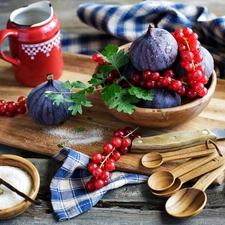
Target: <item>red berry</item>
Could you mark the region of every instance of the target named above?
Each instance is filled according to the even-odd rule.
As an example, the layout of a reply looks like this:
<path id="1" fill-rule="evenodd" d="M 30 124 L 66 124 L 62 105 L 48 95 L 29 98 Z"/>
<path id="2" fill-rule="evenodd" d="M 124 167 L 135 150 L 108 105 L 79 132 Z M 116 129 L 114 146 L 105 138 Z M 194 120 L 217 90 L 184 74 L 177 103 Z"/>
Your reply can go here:
<path id="1" fill-rule="evenodd" d="M 0 99 L 0 106 L 3 105 L 7 104 L 6 103 L 6 101 L 2 99 Z"/>
<path id="2" fill-rule="evenodd" d="M 15 112 L 17 109 L 17 104 L 13 101 L 9 101 L 8 103 L 7 101 L 8 106 L 8 110 L 12 112 Z"/>
<path id="3" fill-rule="evenodd" d="M 155 81 L 159 80 L 160 76 L 161 75 L 157 72 L 153 72 L 151 75 L 151 79 Z"/>
<path id="4" fill-rule="evenodd" d="M 99 167 L 97 167 L 93 169 L 92 172 L 92 173 L 94 177 L 98 177 L 101 176 L 102 172 L 102 169 Z"/>
<path id="5" fill-rule="evenodd" d="M 205 87 L 200 91 L 199 90 L 198 94 L 200 97 L 204 97 L 208 92 L 207 88 Z"/>
<path id="6" fill-rule="evenodd" d="M 101 54 L 96 52 L 96 54 L 95 52 L 92 56 L 92 60 L 97 63 L 101 63 L 100 64 L 104 62 L 104 60 L 101 55 Z"/>
<path id="7" fill-rule="evenodd" d="M 151 77 L 151 72 L 149 70 L 145 70 L 142 74 L 142 79 L 146 81 L 150 79 Z"/>
<path id="8" fill-rule="evenodd" d="M 120 155 L 124 155 L 129 151 L 128 147 L 124 147 L 122 146 L 116 149 L 122 154 Z"/>
<path id="9" fill-rule="evenodd" d="M 111 155 L 110 157 L 114 160 L 117 161 L 120 159 L 121 155 L 121 153 L 119 151 L 115 150 L 114 150 Z"/>
<path id="10" fill-rule="evenodd" d="M 94 163 L 96 163 L 96 164 L 101 162 L 103 157 L 102 158 L 102 154 L 98 152 L 94 153 L 93 153 L 91 158 Z"/>
<path id="11" fill-rule="evenodd" d="M 191 28 L 187 27 L 183 28 L 183 34 L 186 36 L 190 35 L 193 31 Z"/>
<path id="12" fill-rule="evenodd" d="M 109 171 L 113 171 L 115 169 L 116 165 L 114 160 L 109 160 L 107 161 L 106 161 L 104 166 L 105 170 Z"/>
<path id="13" fill-rule="evenodd" d="M 94 182 L 94 187 L 97 189 L 102 188 L 104 185 L 105 184 L 103 180 L 99 179 L 96 179 Z"/>
<path id="14" fill-rule="evenodd" d="M 134 136 L 132 137 L 137 138 L 141 138 L 141 134 L 139 133 L 134 133 Z"/>
<path id="15" fill-rule="evenodd" d="M 181 58 L 186 62 L 191 62 L 193 60 L 194 56 L 192 52 L 188 51 L 183 51 L 181 54 Z"/>
<path id="16" fill-rule="evenodd" d="M 169 86 L 171 84 L 172 80 L 172 78 L 168 76 L 164 76 L 163 78 L 162 76 L 162 82 L 163 86 Z"/>
<path id="17" fill-rule="evenodd" d="M 146 88 L 151 89 L 153 89 L 155 87 L 156 83 L 154 80 L 148 80 L 146 83 Z"/>
<path id="18" fill-rule="evenodd" d="M 102 173 L 99 178 L 100 179 L 104 181 L 109 179 L 110 175 L 110 172 L 105 170 L 102 170 Z"/>
<path id="19" fill-rule="evenodd" d="M 186 94 L 189 98 L 193 98 L 196 97 L 197 94 L 193 88 L 191 88 L 187 90 Z"/>
<path id="20" fill-rule="evenodd" d="M 182 83 L 180 80 L 173 80 L 171 84 L 173 90 L 176 91 L 180 88 L 181 88 L 183 84 Z"/>
<path id="21" fill-rule="evenodd" d="M 6 112 L 8 107 L 6 106 L 8 105 L 3 104 L 5 105 L 0 105 L 0 115 L 4 115 Z"/>
<path id="22" fill-rule="evenodd" d="M 122 141 L 120 137 L 113 137 L 111 142 L 114 147 L 116 148 L 121 146 Z"/>
<path id="23" fill-rule="evenodd" d="M 94 182 L 90 181 L 89 180 L 86 184 L 86 187 L 89 192 L 91 192 L 95 190 L 96 189 L 94 185 Z"/>
<path id="24" fill-rule="evenodd" d="M 21 96 L 17 99 L 17 103 L 22 106 L 25 106 L 26 104 L 26 97 L 25 96 Z"/>
<path id="25" fill-rule="evenodd" d="M 114 146 L 109 142 L 108 142 L 104 144 L 103 147 L 103 151 L 107 154 L 111 153 L 114 148 Z"/>
<path id="26" fill-rule="evenodd" d="M 171 69 L 168 69 L 164 71 L 163 74 L 164 76 L 168 76 L 172 78 L 175 76 L 175 72 Z"/>
<path id="27" fill-rule="evenodd" d="M 95 163 L 91 162 L 88 164 L 88 171 L 92 173 L 93 169 L 97 168 L 99 166 Z"/>
<path id="28" fill-rule="evenodd" d="M 127 135 L 133 132 L 133 128 L 128 126 L 123 129 L 124 130 L 124 134 Z"/>
<path id="29" fill-rule="evenodd" d="M 119 129 L 119 128 L 115 130 L 114 133 L 114 137 L 120 137 L 124 136 L 124 130 L 123 129 Z"/>
<path id="30" fill-rule="evenodd" d="M 124 147 L 129 147 L 130 146 L 132 142 L 130 138 L 128 137 L 124 137 L 126 138 L 122 138 L 122 143 L 120 144 Z"/>
<path id="31" fill-rule="evenodd" d="M 24 105 L 20 105 L 17 107 L 17 111 L 16 109 L 17 114 L 22 114 L 26 113 L 26 107 Z"/>

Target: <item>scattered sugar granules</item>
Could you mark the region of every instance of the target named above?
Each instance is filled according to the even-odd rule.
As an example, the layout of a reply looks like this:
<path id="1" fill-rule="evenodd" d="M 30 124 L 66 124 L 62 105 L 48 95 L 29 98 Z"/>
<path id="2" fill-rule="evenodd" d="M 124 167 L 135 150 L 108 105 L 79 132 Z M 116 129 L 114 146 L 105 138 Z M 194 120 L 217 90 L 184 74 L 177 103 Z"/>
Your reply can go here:
<path id="1" fill-rule="evenodd" d="M 11 166 L 0 166 L 0 178 L 7 182 L 20 191 L 27 195 L 29 195 L 29 194 L 32 189 L 32 180 L 29 174 L 19 168 Z M 2 209 L 6 209 L 16 205 L 23 201 L 24 199 L 14 192 L 6 187 L 5 185 L 1 184 L 0 185 L 0 190 L 1 188 L 2 192 L 0 195 L 0 210 Z"/>
<path id="2" fill-rule="evenodd" d="M 98 128 L 89 130 L 85 130 L 85 129 L 79 132 L 74 131 L 76 130 L 71 130 L 63 128 L 48 128 L 44 129 L 45 132 L 53 136 L 56 136 L 62 138 L 62 140 L 66 140 L 67 142 L 67 144 L 83 144 L 83 145 L 92 143 L 100 141 L 103 137 L 102 134 L 102 130 Z"/>

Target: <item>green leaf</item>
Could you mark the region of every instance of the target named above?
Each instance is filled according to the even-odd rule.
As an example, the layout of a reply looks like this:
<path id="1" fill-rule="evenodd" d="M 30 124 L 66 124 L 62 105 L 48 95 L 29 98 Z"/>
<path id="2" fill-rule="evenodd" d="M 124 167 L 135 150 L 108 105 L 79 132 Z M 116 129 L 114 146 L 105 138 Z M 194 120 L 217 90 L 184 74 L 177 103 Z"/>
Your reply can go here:
<path id="1" fill-rule="evenodd" d="M 119 47 L 115 45 L 109 44 L 103 49 L 103 50 L 101 53 L 102 57 L 110 64 L 105 64 L 106 67 L 108 67 L 108 70 L 116 69 L 118 71 L 120 67 L 121 67 L 128 63 L 129 59 L 129 57 L 128 53 L 125 53 L 123 49 L 119 49 Z M 106 71 L 106 68 L 103 68 L 104 71 Z M 102 73 L 104 72 L 100 70 Z M 103 63 L 102 65 L 104 65 Z"/>
<path id="2" fill-rule="evenodd" d="M 122 90 L 122 87 L 117 84 L 118 83 L 114 83 L 105 87 L 104 88 L 102 91 L 102 95 L 103 99 L 106 104 L 109 104 L 109 102 L 113 101 Z"/>
<path id="3" fill-rule="evenodd" d="M 60 86 L 63 88 L 68 89 L 72 89 L 72 85 L 69 80 L 67 81 Z"/>
<path id="4" fill-rule="evenodd" d="M 83 82 L 79 81 L 74 81 L 76 82 L 72 82 L 72 84 L 71 84 L 73 88 L 79 88 L 86 89 L 87 87 Z"/>
<path id="5" fill-rule="evenodd" d="M 77 127 L 75 131 L 78 133 L 83 131 L 85 129 L 81 127 L 78 127 L 78 129 Z"/>
<path id="6" fill-rule="evenodd" d="M 65 104 L 66 101 L 64 97 L 61 93 L 50 93 L 52 94 L 48 96 L 52 101 L 53 99 L 53 104 L 56 104 L 58 106 L 61 104 L 59 103 Z"/>
<path id="7" fill-rule="evenodd" d="M 138 102 L 139 102 L 139 98 L 138 100 L 135 96 L 131 96 L 127 95 L 127 89 L 123 89 L 116 97 L 110 104 L 109 102 L 109 107 L 110 109 L 115 108 L 117 107 L 117 111 L 119 112 L 123 111 L 125 113 L 132 114 L 136 107 L 134 104 Z"/>
<path id="8" fill-rule="evenodd" d="M 72 105 L 67 109 L 72 111 L 72 113 L 71 111 L 72 115 L 76 115 L 77 113 L 82 114 L 82 108 L 80 104 L 78 105 L 79 104 L 74 104 Z"/>
<path id="9" fill-rule="evenodd" d="M 66 146 L 66 142 L 62 142 L 57 145 L 59 147 L 65 147 Z"/>
<path id="10" fill-rule="evenodd" d="M 150 100 L 150 101 L 152 100 L 154 96 L 153 93 L 152 93 L 145 89 L 138 87 L 133 86 L 131 87 L 130 87 L 128 91 L 130 95 L 135 95 L 137 98 L 146 100 Z"/>
<path id="11" fill-rule="evenodd" d="M 104 83 L 104 78 L 105 80 L 104 74 L 100 73 L 96 73 L 98 74 L 93 74 L 92 77 L 88 82 L 90 84 L 94 87 L 95 87 Z"/>
<path id="12" fill-rule="evenodd" d="M 118 47 L 118 46 L 110 44 L 108 44 L 108 46 L 107 44 L 101 53 L 102 55 L 106 57 L 110 54 L 117 53 L 119 48 Z"/>

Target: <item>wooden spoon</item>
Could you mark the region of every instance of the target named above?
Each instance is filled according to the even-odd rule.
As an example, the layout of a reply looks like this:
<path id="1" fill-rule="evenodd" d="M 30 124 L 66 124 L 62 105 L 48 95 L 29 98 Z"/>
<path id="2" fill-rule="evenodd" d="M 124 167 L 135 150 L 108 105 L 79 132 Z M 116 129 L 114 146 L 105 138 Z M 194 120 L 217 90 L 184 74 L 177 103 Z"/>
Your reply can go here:
<path id="1" fill-rule="evenodd" d="M 207 149 L 207 150 L 204 148 L 200 149 L 201 150 L 193 148 L 195 149 L 186 149 L 170 152 L 165 153 L 153 152 L 148 153 L 143 156 L 141 161 L 143 166 L 147 167 L 148 168 L 154 168 L 158 167 L 165 162 L 181 159 L 194 158 L 207 155 L 212 153 L 216 149 Z"/>
<path id="2" fill-rule="evenodd" d="M 181 176 L 177 178 L 176 179 L 172 186 L 171 186 L 167 189 L 163 191 L 156 191 L 152 190 L 151 192 L 155 195 L 161 197 L 168 197 L 170 196 L 180 189 L 183 184 L 188 181 L 200 176 L 217 168 L 221 166 L 225 163 L 225 161 L 223 157 L 216 157 L 210 161 L 200 166 Z"/>
<path id="3" fill-rule="evenodd" d="M 204 208 L 207 201 L 207 196 L 205 192 L 206 188 L 223 172 L 225 168 L 225 164 L 223 164 L 223 165 L 212 171 L 202 176 L 196 183 L 193 187 L 182 189 L 178 191 L 170 197 L 167 201 L 165 205 L 165 208 L 168 214 L 175 217 L 180 218 L 185 218 L 193 216 L 199 214 L 203 208 Z"/>
<path id="4" fill-rule="evenodd" d="M 217 156 L 217 152 L 214 150 L 212 151 L 210 150 L 212 154 L 211 154 L 207 156 L 189 160 L 184 163 L 181 164 L 175 168 L 170 171 L 158 171 L 154 173 L 149 177 L 148 181 L 148 185 L 152 190 L 157 191 L 162 191 L 167 189 L 173 185 L 177 177 L 179 177 L 184 174 L 185 174 L 194 169 L 200 166 L 205 164 L 213 159 Z M 204 173 L 200 174 L 201 175 Z"/>

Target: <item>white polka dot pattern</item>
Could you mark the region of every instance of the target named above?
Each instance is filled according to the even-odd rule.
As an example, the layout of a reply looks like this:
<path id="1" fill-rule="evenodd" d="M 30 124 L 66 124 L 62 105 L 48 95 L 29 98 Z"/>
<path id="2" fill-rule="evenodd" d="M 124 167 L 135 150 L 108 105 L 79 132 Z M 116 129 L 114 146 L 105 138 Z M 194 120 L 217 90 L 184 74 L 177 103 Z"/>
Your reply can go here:
<path id="1" fill-rule="evenodd" d="M 60 32 L 58 32 L 53 38 L 45 42 L 40 43 L 36 44 L 22 44 L 22 50 L 24 50 L 27 55 L 30 56 L 31 60 L 34 60 L 35 56 L 36 55 L 41 52 L 45 54 L 47 58 L 49 56 L 51 51 L 54 46 L 58 49 L 60 49 Z"/>

